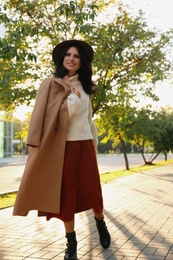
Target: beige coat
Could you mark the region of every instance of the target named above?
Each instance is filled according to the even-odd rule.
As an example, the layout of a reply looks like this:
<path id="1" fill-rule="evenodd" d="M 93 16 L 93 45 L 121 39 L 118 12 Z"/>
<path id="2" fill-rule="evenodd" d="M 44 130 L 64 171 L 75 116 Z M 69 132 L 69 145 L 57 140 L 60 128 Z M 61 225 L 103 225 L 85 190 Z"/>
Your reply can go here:
<path id="1" fill-rule="evenodd" d="M 53 76 L 44 80 L 39 89 L 31 119 L 28 133 L 27 144 L 29 146 L 29 152 L 28 157 L 19 189 L 17 195 L 13 215 L 26 216 L 30 210 L 38 210 L 39 215 L 44 215 L 45 212 L 59 213 L 60 207 L 60 203 L 61 185 L 63 165 L 65 147 L 68 112 L 66 100 L 72 86 L 68 77 L 61 79 Z"/>

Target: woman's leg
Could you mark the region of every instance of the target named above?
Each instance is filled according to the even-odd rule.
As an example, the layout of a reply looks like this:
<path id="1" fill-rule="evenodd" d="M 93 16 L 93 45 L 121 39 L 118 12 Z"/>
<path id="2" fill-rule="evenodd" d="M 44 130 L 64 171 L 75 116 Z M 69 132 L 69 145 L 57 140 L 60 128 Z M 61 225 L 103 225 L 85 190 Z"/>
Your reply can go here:
<path id="1" fill-rule="evenodd" d="M 64 223 L 66 233 L 69 233 L 74 232 L 74 218 L 73 220 L 65 222 Z"/>
<path id="2" fill-rule="evenodd" d="M 74 218 L 73 220 L 65 222 L 64 223 L 66 233 L 67 243 L 67 247 L 65 251 L 65 254 L 64 259 L 68 260 L 69 259 L 77 260 L 77 246 L 76 235 L 74 229 Z"/>
<path id="3" fill-rule="evenodd" d="M 95 218 L 99 220 L 103 219 L 103 211 L 99 213 L 96 213 L 93 208 L 93 211 Z"/>

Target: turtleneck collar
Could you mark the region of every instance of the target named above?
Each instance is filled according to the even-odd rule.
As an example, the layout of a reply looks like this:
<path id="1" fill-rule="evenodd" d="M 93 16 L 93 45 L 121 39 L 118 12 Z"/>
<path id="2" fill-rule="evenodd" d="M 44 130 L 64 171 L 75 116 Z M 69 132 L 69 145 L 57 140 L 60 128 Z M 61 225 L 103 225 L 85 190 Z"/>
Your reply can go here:
<path id="1" fill-rule="evenodd" d="M 75 82 L 73 81 L 78 81 L 78 74 L 73 75 L 75 76 L 69 77 L 70 81 Z"/>

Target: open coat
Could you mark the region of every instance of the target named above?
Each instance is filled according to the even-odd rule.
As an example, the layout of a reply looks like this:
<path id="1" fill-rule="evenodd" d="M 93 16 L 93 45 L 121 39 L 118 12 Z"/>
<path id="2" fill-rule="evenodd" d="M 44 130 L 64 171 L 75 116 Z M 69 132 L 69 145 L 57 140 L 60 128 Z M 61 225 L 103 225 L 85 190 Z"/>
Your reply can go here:
<path id="1" fill-rule="evenodd" d="M 27 143 L 29 147 L 29 152 L 23 175 L 18 192 L 14 208 L 13 215 L 26 216 L 30 210 L 38 210 L 39 215 L 44 215 L 45 212 L 59 213 L 60 209 L 61 182 L 62 178 L 64 155 L 66 139 L 66 135 L 68 116 L 68 109 L 66 100 L 72 86 L 68 77 L 62 79 L 51 76 L 43 81 L 39 89 L 31 118 L 28 134 Z"/>

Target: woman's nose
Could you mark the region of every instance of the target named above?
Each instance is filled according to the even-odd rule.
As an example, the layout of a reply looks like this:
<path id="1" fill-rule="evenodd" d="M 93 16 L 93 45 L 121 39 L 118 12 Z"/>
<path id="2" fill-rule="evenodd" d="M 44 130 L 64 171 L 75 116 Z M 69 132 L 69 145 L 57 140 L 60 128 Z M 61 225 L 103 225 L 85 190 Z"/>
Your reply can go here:
<path id="1" fill-rule="evenodd" d="M 71 60 L 75 59 L 74 58 L 71 54 L 70 59 Z"/>

